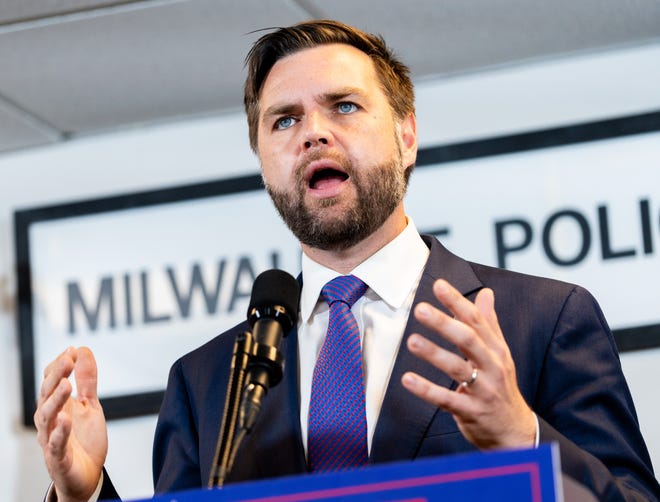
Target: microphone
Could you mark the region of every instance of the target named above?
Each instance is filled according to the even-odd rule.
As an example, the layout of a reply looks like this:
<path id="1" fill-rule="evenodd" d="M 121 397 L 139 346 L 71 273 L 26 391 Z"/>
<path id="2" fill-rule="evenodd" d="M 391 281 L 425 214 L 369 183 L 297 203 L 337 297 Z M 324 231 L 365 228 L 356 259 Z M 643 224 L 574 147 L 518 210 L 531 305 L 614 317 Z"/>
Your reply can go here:
<path id="1" fill-rule="evenodd" d="M 271 269 L 260 274 L 254 281 L 247 316 L 251 327 L 254 342 L 250 350 L 247 372 L 240 415 L 240 427 L 249 432 L 254 425 L 260 410 L 262 401 L 269 389 L 281 381 L 283 374 L 284 359 L 279 349 L 282 338 L 286 336 L 297 322 L 300 291 L 299 283 L 289 273 L 276 269 Z"/>

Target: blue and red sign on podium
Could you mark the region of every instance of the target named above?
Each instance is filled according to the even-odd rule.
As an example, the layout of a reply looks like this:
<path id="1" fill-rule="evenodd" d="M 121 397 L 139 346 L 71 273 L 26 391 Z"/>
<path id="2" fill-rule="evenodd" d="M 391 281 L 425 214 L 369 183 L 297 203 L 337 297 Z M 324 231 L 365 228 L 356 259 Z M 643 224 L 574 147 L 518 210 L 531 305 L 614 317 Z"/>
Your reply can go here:
<path id="1" fill-rule="evenodd" d="M 160 502 L 195 502 L 242 501 L 259 502 L 324 501 L 340 500 L 351 501 L 382 500 L 404 502 L 417 502 L 439 500 L 446 502 L 486 501 L 551 502 L 561 500 L 560 475 L 558 449 L 556 445 L 542 445 L 536 449 L 506 451 L 460 455 L 381 465 L 336 473 L 316 475 L 305 475 L 229 485 L 221 489 L 185 491 L 156 497 L 151 501 Z"/>

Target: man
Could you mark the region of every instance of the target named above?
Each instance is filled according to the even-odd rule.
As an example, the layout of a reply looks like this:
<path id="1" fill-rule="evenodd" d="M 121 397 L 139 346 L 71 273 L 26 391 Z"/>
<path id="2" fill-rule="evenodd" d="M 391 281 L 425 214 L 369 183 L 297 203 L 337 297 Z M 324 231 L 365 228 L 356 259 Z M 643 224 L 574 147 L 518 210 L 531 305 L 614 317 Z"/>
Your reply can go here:
<path id="1" fill-rule="evenodd" d="M 324 285 L 338 276 L 355 276 L 365 286 L 348 314 L 361 333 L 363 395 L 359 396 L 367 424 L 362 442 L 371 463 L 498 448 L 533 447 L 540 442 L 559 441 L 563 471 L 593 491 L 600 500 L 656 500 L 660 493 L 641 434 L 611 334 L 595 301 L 584 289 L 568 284 L 521 275 L 467 262 L 449 253 L 433 238 L 419 235 L 401 202 L 418 152 L 412 88 L 407 68 L 395 59 L 381 39 L 333 21 L 316 21 L 281 29 L 262 37 L 249 53 L 245 98 L 251 144 L 260 159 L 265 186 L 281 216 L 299 240 L 303 251 L 300 317 L 297 329 L 282 343 L 287 362 L 283 381 L 266 396 L 260 421 L 242 445 L 228 480 L 236 481 L 316 471 L 318 391 L 316 387 L 316 361 L 324 356 L 324 336 L 335 315 Z M 115 496 L 108 477 L 101 472 L 107 449 L 105 425 L 96 394 L 96 367 L 89 349 L 68 349 L 46 369 L 35 418 L 40 443 L 60 501 Z M 240 325 L 174 363 L 157 428 L 154 449 L 154 482 L 157 493 L 206 485 L 220 423 L 234 337 L 247 327 Z M 74 371 L 79 395 L 74 400 L 67 377 Z"/>

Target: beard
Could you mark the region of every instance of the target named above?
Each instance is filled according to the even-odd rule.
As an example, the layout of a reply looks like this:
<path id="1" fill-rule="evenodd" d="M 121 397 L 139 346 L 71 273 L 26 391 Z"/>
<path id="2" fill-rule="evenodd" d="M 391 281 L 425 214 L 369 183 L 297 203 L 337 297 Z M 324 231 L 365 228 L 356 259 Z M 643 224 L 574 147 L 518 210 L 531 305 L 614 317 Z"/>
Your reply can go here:
<path id="1" fill-rule="evenodd" d="M 403 171 L 400 150 L 398 156 L 390 161 L 362 169 L 357 169 L 347 160 L 341 156 L 320 153 L 309 157 L 295 170 L 296 183 L 293 191 L 278 191 L 266 183 L 266 189 L 284 222 L 301 243 L 320 250 L 338 251 L 347 249 L 360 242 L 377 230 L 393 212 L 403 199 L 407 188 L 408 180 L 413 165 Z M 355 188 L 356 194 L 354 200 L 345 202 L 346 207 L 340 211 L 333 209 L 343 202 L 336 197 L 306 202 L 305 195 L 307 188 L 304 176 L 305 168 L 310 162 L 323 158 L 331 158 L 340 164 Z"/>

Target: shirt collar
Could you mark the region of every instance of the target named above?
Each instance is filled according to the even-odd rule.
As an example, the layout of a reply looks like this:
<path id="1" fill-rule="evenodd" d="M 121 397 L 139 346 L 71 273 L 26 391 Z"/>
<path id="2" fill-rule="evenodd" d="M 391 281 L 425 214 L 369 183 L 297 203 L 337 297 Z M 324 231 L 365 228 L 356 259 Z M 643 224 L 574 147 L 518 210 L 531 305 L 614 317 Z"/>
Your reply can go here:
<path id="1" fill-rule="evenodd" d="M 372 291 L 392 308 L 397 309 L 401 307 L 411 291 L 416 285 L 423 270 L 430 251 L 421 238 L 412 219 L 408 217 L 408 223 L 405 229 L 389 243 L 359 265 L 350 273 L 357 276 L 369 286 L 368 295 Z M 302 322 L 308 322 L 318 301 L 322 287 L 328 282 L 341 274 L 314 261 L 303 253 L 302 262 L 303 284 L 301 293 L 300 314 Z M 396 273 L 389 273 L 396 269 Z"/>

